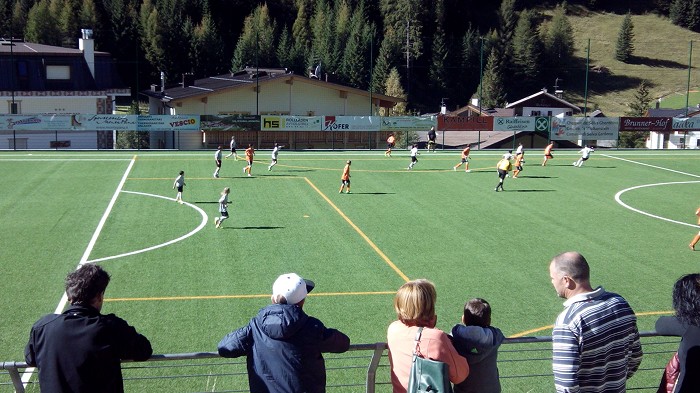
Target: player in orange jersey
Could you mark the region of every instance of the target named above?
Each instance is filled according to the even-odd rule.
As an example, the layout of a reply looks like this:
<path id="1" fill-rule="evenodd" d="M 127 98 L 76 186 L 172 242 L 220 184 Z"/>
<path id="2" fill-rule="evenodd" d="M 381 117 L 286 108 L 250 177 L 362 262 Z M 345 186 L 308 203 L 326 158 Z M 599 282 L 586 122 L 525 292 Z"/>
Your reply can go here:
<path id="1" fill-rule="evenodd" d="M 243 172 L 248 174 L 247 175 L 247 176 L 251 177 L 251 171 L 253 163 L 254 152 L 254 148 L 249 144 L 247 149 L 245 151 L 245 155 L 247 163 L 247 165 L 243 168 Z"/>
<path id="2" fill-rule="evenodd" d="M 348 160 L 343 170 L 343 172 L 341 176 L 341 185 L 338 193 L 342 193 L 343 189 L 346 188 L 346 193 L 350 193 L 350 170 L 351 162 L 352 161 Z"/>
<path id="3" fill-rule="evenodd" d="M 465 172 L 470 172 L 469 168 L 469 164 L 470 144 L 468 144 L 463 150 L 461 155 L 461 159 L 460 163 L 459 163 L 452 168 L 455 172 L 457 168 L 463 164 L 465 165 Z"/>
<path id="4" fill-rule="evenodd" d="M 553 159 L 552 151 L 554 146 L 554 142 L 550 140 L 550 143 L 545 147 L 544 152 L 544 160 L 542 164 L 542 166 L 546 166 L 546 164 L 549 159 Z"/>
<path id="5" fill-rule="evenodd" d="M 700 231 L 693 239 L 689 245 L 690 249 L 694 251 L 695 250 L 694 248 L 696 244 L 700 241 Z M 700 225 L 700 208 L 698 208 L 695 213 L 698 218 L 698 225 Z"/>
<path id="6" fill-rule="evenodd" d="M 513 179 L 518 178 L 518 174 L 523 170 L 522 164 L 525 162 L 524 159 L 524 153 L 521 152 L 520 154 L 516 154 L 515 161 L 515 169 L 513 175 Z"/>
<path id="7" fill-rule="evenodd" d="M 387 139 L 387 149 L 385 152 L 385 156 L 390 157 L 391 157 L 392 149 L 395 145 L 395 137 L 393 133 L 389 135 L 389 136 Z"/>

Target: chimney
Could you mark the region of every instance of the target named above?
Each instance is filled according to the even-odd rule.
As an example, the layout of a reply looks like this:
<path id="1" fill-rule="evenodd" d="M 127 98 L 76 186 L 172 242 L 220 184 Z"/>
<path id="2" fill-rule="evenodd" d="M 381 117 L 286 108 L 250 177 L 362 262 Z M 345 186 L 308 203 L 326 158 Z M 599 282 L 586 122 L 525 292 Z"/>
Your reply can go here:
<path id="1" fill-rule="evenodd" d="M 83 53 L 86 62 L 93 78 L 95 78 L 95 55 L 93 35 L 93 29 L 81 29 L 81 37 L 79 40 L 79 48 Z"/>
<path id="2" fill-rule="evenodd" d="M 191 73 L 184 73 L 182 76 L 182 87 L 184 88 L 195 85 L 195 79 L 193 74 Z"/>

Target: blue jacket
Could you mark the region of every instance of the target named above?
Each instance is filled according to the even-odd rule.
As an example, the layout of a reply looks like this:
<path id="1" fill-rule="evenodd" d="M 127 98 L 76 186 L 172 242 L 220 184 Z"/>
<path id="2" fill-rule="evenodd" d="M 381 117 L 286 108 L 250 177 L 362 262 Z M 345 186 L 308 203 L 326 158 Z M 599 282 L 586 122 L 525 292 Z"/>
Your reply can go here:
<path id="1" fill-rule="evenodd" d="M 454 386 L 454 393 L 500 393 L 501 389 L 497 364 L 498 349 L 505 339 L 500 329 L 492 327 L 468 326 L 458 324 L 452 328 L 452 338 L 453 344 L 458 353 L 466 358 L 470 368 L 470 373 L 466 380 Z"/>
<path id="2" fill-rule="evenodd" d="M 326 380 L 325 365 L 322 352 L 340 353 L 349 350 L 350 340 L 346 335 L 334 329 L 328 329 L 317 319 L 306 315 L 301 307 L 294 305 L 274 304 L 264 308 L 250 321 L 248 325 L 226 335 L 218 345 L 218 351 L 221 356 L 230 358 L 246 356 L 250 389 L 251 393 L 308 393 L 325 392 Z"/>

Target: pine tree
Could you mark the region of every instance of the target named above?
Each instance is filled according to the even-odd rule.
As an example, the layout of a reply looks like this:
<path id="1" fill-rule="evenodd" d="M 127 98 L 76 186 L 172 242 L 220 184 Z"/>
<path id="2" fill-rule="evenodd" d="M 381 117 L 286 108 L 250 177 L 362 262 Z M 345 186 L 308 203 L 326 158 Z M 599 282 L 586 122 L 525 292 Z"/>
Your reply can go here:
<path id="1" fill-rule="evenodd" d="M 329 4 L 324 0 L 316 0 L 316 6 L 311 21 L 313 42 L 309 55 L 308 64 L 313 69 L 320 64 L 322 74 L 329 73 L 335 73 L 338 69 L 337 65 L 338 59 L 333 56 L 334 43 L 335 43 L 333 32 L 334 17 L 333 12 Z"/>
<path id="2" fill-rule="evenodd" d="M 513 49 L 513 38 L 518 21 L 518 17 L 515 11 L 515 4 L 516 0 L 503 0 L 499 9 L 499 23 L 497 31 L 499 44 L 494 48 L 497 52 L 497 59 L 500 63 L 499 66 L 503 72 L 503 82 L 505 86 L 511 84 Z"/>
<path id="3" fill-rule="evenodd" d="M 56 10 L 58 17 L 58 29 L 60 30 L 61 46 L 66 47 L 73 48 L 77 47 L 77 41 L 76 37 L 80 34 L 79 20 L 79 16 L 77 0 L 54 0 L 51 2 L 56 4 Z"/>
<path id="4" fill-rule="evenodd" d="M 636 90 L 634 96 L 634 101 L 629 104 L 630 110 L 627 114 L 628 116 L 637 117 L 645 116 L 649 108 L 652 101 L 650 94 L 649 88 L 649 84 L 647 81 L 643 80 L 639 85 Z"/>
<path id="5" fill-rule="evenodd" d="M 545 51 L 549 64 L 554 68 L 563 69 L 570 61 L 573 57 L 574 49 L 573 29 L 566 15 L 566 2 L 557 7 L 555 11 L 546 34 L 545 43 Z"/>
<path id="6" fill-rule="evenodd" d="M 376 92 L 384 91 L 391 66 L 393 63 L 393 54 L 397 52 L 394 45 L 396 42 L 393 30 L 386 31 L 381 42 L 373 67 L 372 84 L 372 90 Z"/>
<path id="7" fill-rule="evenodd" d="M 519 93 L 531 91 L 539 80 L 540 74 L 542 67 L 542 44 L 537 29 L 537 16 L 535 12 L 528 10 L 524 10 L 520 13 L 513 40 L 513 62 L 514 74 L 521 88 Z"/>
<path id="8" fill-rule="evenodd" d="M 344 78 L 350 86 L 363 89 L 367 88 L 370 82 L 369 67 L 369 47 L 370 41 L 374 28 L 369 22 L 366 17 L 363 4 L 361 4 L 354 11 L 350 22 L 348 39 L 342 57 L 342 71 Z"/>
<path id="9" fill-rule="evenodd" d="M 464 102 L 470 99 L 474 90 L 478 86 L 481 68 L 481 50 L 482 40 L 477 31 L 470 23 L 462 39 L 461 50 L 461 77 L 458 81 L 457 102 Z"/>
<path id="10" fill-rule="evenodd" d="M 615 55 L 616 60 L 627 63 L 632 59 L 634 50 L 634 43 L 633 45 L 634 34 L 633 29 L 635 29 L 629 12 L 625 17 L 619 30 Z"/>
<path id="11" fill-rule="evenodd" d="M 232 62 L 232 70 L 239 70 L 247 66 L 255 67 L 256 65 L 260 67 L 268 67 L 276 63 L 275 44 L 274 40 L 276 27 L 276 22 L 271 22 L 267 5 L 263 4 L 255 9 L 254 12 L 245 19 L 243 30 L 236 45 Z"/>
<path id="12" fill-rule="evenodd" d="M 219 75 L 227 71 L 229 66 L 228 62 L 224 61 L 224 55 L 223 50 L 224 44 L 218 31 L 213 22 L 211 15 L 207 11 L 200 22 L 193 30 L 192 65 L 192 70 L 196 78 L 200 78 L 213 75 Z"/>
<path id="13" fill-rule="evenodd" d="M 687 11 L 690 7 L 691 0 L 673 0 L 670 6 L 669 11 L 669 17 L 673 23 L 679 26 L 686 28 L 688 27 L 688 15 Z"/>
<path id="14" fill-rule="evenodd" d="M 42 44 L 57 46 L 61 44 L 60 34 L 57 21 L 54 14 L 50 11 L 50 5 L 49 0 L 39 0 L 30 10 L 27 18 L 27 22 L 25 32 L 25 40 L 31 42 L 44 43 Z"/>
<path id="15" fill-rule="evenodd" d="M 294 59 L 293 65 L 287 66 L 304 75 L 306 75 L 306 67 L 307 69 L 306 59 L 310 56 L 312 39 L 312 35 L 309 23 L 309 0 L 297 0 L 297 15 L 292 27 L 292 49 L 294 53 L 289 57 Z"/>
<path id="16" fill-rule="evenodd" d="M 506 103 L 504 86 L 503 83 L 503 73 L 495 51 L 492 51 L 489 56 L 483 77 L 482 86 L 483 84 L 482 99 L 481 107 L 485 108 L 494 108 L 502 106 Z"/>
<path id="17" fill-rule="evenodd" d="M 401 82 L 401 78 L 397 69 L 394 66 L 389 72 L 384 90 L 385 94 L 394 97 L 400 98 L 405 100 L 407 96 Z M 388 113 L 381 112 L 381 116 L 399 116 L 407 114 L 407 102 L 400 102 L 390 109 Z"/>

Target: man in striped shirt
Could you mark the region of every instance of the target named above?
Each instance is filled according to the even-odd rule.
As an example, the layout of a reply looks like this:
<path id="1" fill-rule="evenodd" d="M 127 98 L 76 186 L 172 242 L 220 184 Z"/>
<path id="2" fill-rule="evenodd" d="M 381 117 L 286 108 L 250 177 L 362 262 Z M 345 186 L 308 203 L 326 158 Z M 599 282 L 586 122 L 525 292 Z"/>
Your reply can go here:
<path id="1" fill-rule="evenodd" d="M 559 315 L 555 323 L 552 334 L 553 348 L 553 369 L 556 392 L 581 393 L 620 393 L 626 391 L 626 381 L 637 371 L 642 359 L 642 352 L 635 314 L 624 298 L 614 293 L 606 292 L 601 286 L 593 290 L 590 284 L 590 270 L 586 260 L 579 252 L 566 252 L 554 257 L 549 268 L 551 281 L 559 297 L 567 299 L 564 303 L 565 310 Z"/>

